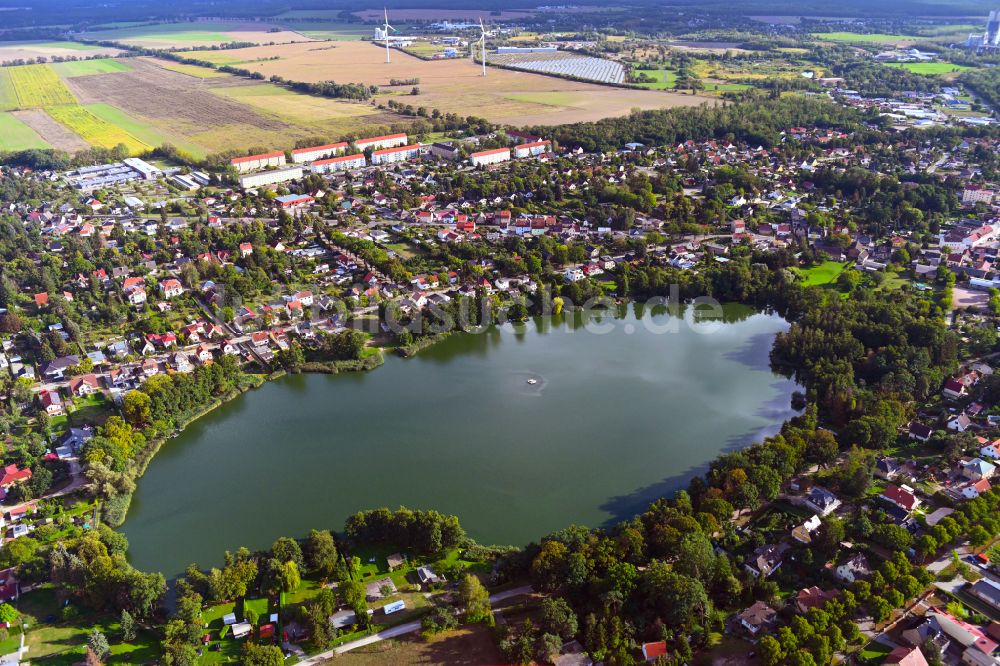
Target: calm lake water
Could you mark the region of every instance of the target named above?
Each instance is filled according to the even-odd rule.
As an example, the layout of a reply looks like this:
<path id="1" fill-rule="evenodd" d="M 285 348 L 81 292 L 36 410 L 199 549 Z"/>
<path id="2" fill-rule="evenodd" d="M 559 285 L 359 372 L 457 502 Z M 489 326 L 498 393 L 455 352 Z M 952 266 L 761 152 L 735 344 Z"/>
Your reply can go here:
<path id="1" fill-rule="evenodd" d="M 176 576 L 191 561 L 206 566 L 220 562 L 224 549 L 267 547 L 278 535 L 303 536 L 312 528 L 343 529 L 344 518 L 360 509 L 403 505 L 457 514 L 470 535 L 481 542 L 524 544 L 571 523 L 598 526 L 640 513 L 652 499 L 680 488 L 723 450 L 741 447 L 776 431 L 791 414 L 790 396 L 796 385 L 768 370 L 768 354 L 775 334 L 788 326 L 781 318 L 738 306 L 725 306 L 725 323 L 696 323 L 689 307 L 681 317 L 623 306 L 616 316 L 569 316 L 451 337 L 411 359 L 387 358 L 384 366 L 368 374 L 290 376 L 264 385 L 202 418 L 163 447 L 140 482 L 124 530 L 129 539 L 131 559 L 137 567 Z M 677 332 L 657 333 L 648 329 L 678 324 Z M 612 329 L 602 335 L 587 331 L 594 325 Z"/>

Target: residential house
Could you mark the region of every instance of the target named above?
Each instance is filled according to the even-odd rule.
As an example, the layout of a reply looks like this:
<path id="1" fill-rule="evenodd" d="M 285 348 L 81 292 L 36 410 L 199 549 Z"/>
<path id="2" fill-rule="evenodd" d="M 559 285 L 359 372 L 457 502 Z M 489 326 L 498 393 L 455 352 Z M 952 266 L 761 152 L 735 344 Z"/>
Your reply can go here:
<path id="1" fill-rule="evenodd" d="M 918 441 L 927 442 L 933 434 L 933 429 L 929 426 L 915 422 L 911 422 L 908 429 L 910 438 Z"/>
<path id="2" fill-rule="evenodd" d="M 913 489 L 906 485 L 898 486 L 890 483 L 879 497 L 884 500 L 908 512 L 912 511 L 920 504 L 920 500 L 915 495 Z"/>
<path id="3" fill-rule="evenodd" d="M 57 391 L 43 391 L 39 393 L 39 399 L 43 408 L 49 416 L 58 416 L 64 414 L 64 405 L 61 397 Z"/>
<path id="4" fill-rule="evenodd" d="M 1000 611 L 1000 584 L 988 578 L 982 578 L 968 587 L 969 594 L 978 598 L 983 601 L 996 610 Z"/>
<path id="5" fill-rule="evenodd" d="M 891 480 L 897 476 L 900 472 L 901 465 L 893 458 L 883 457 L 876 462 L 875 475 L 886 480 Z"/>
<path id="6" fill-rule="evenodd" d="M 844 563 L 837 567 L 835 571 L 835 576 L 840 580 L 847 583 L 852 583 L 858 580 L 867 578 L 872 575 L 872 570 L 865 556 L 861 553 L 857 553 Z"/>
<path id="7" fill-rule="evenodd" d="M 654 642 L 644 643 L 642 646 L 642 652 L 644 660 L 648 662 L 652 662 L 655 661 L 661 657 L 666 657 L 667 653 L 667 646 L 665 641 Z"/>
<path id="8" fill-rule="evenodd" d="M 996 459 L 1000 458 L 1000 438 L 991 443 L 983 445 L 979 450 L 980 456 L 987 458 Z"/>
<path id="9" fill-rule="evenodd" d="M 825 591 L 817 586 L 804 588 L 798 592 L 794 599 L 794 606 L 799 613 L 804 614 L 811 608 L 820 608 L 828 601 L 834 598 L 838 595 L 838 591 L 834 590 Z"/>
<path id="10" fill-rule="evenodd" d="M 841 501 L 831 492 L 818 486 L 814 486 L 805 497 L 805 503 L 822 517 L 824 517 L 829 514 L 841 505 Z"/>
<path id="11" fill-rule="evenodd" d="M 887 665 L 910 666 L 929 666 L 919 647 L 899 646 L 892 650 L 882 663 Z"/>
<path id="12" fill-rule="evenodd" d="M 16 577 L 16 567 L 11 567 L 0 571 L 0 602 L 12 602 L 18 599 L 20 592 L 19 582 Z"/>
<path id="13" fill-rule="evenodd" d="M 965 396 L 967 393 L 967 388 L 962 382 L 956 379 L 950 379 L 946 381 L 942 390 L 942 395 L 947 398 L 952 399 L 958 399 Z"/>
<path id="14" fill-rule="evenodd" d="M 766 578 L 779 568 L 783 561 L 783 555 L 788 549 L 787 544 L 769 544 L 761 547 L 755 550 L 750 558 L 745 562 L 744 567 L 755 577 L 761 577 Z"/>
<path id="15" fill-rule="evenodd" d="M 777 611 L 762 601 L 758 601 L 737 615 L 736 617 L 742 627 L 745 629 L 753 636 L 768 632 L 773 626 L 777 618 Z"/>
<path id="16" fill-rule="evenodd" d="M 70 355 L 55 359 L 44 365 L 42 369 L 42 374 L 48 381 L 60 381 L 64 379 L 69 369 L 79 364 L 79 357 L 75 355 Z"/>
<path id="17" fill-rule="evenodd" d="M 963 412 L 963 413 L 956 415 L 949 419 L 946 425 L 947 429 L 954 432 L 964 432 L 971 427 L 972 422 L 969 416 Z"/>
<path id="18" fill-rule="evenodd" d="M 810 519 L 806 520 L 803 524 L 794 528 L 791 533 L 793 538 L 804 544 L 809 544 L 812 540 L 811 534 L 821 526 L 821 518 L 817 515 L 813 515 Z"/>
<path id="19" fill-rule="evenodd" d="M 970 500 L 974 499 L 991 489 L 991 485 L 989 479 L 980 479 L 980 480 L 968 483 L 958 491 L 963 499 Z"/>
<path id="20" fill-rule="evenodd" d="M 170 278 L 160 282 L 159 288 L 165 299 L 169 299 L 177 297 L 183 294 L 184 289 L 179 280 L 174 278 Z"/>
<path id="21" fill-rule="evenodd" d="M 100 388 L 98 378 L 93 374 L 88 374 L 74 378 L 69 385 L 70 392 L 73 396 L 80 397 L 87 396 L 99 392 Z"/>
<path id="22" fill-rule="evenodd" d="M 962 465 L 962 476 L 967 479 L 974 481 L 982 479 L 988 479 L 992 478 L 996 470 L 996 466 L 994 464 L 987 462 L 980 458 L 976 458 L 967 462 Z"/>
<path id="23" fill-rule="evenodd" d="M 8 490 L 17 484 L 25 482 L 31 479 L 33 471 L 29 468 L 19 469 L 16 464 L 10 464 L 3 468 L 0 477 L 0 489 Z"/>

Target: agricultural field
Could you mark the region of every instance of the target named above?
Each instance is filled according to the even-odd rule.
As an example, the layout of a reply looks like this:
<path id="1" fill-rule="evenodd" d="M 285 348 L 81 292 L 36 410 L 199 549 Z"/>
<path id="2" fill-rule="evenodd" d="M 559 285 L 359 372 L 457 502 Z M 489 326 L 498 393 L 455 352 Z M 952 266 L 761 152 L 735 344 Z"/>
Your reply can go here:
<path id="1" fill-rule="evenodd" d="M 105 148 L 113 148 L 120 144 L 125 144 L 133 154 L 142 152 L 153 147 L 141 141 L 120 127 L 108 122 L 92 113 L 89 109 L 79 105 L 62 105 L 47 109 L 48 114 L 54 119 L 65 126 L 92 145 Z"/>
<path id="2" fill-rule="evenodd" d="M 42 149 L 51 147 L 44 141 L 38 133 L 9 113 L 2 113 L 0 117 L 0 151 L 9 151 L 32 149 Z"/>
<path id="3" fill-rule="evenodd" d="M 9 63 L 19 60 L 33 60 L 39 58 L 48 58 L 89 57 L 97 55 L 116 56 L 122 52 L 118 49 L 102 47 L 74 42 L 62 41 L 26 41 L 22 42 L 0 42 L 0 64 Z"/>
<path id="4" fill-rule="evenodd" d="M 168 70 L 201 79 L 214 78 L 223 78 L 229 75 L 211 68 L 174 62 L 167 60 L 156 60 L 157 64 L 161 67 Z"/>
<path id="5" fill-rule="evenodd" d="M 4 68 L 0 68 L 0 111 L 6 111 L 13 110 L 18 108 L 18 101 L 16 92 L 8 70 Z"/>
<path id="6" fill-rule="evenodd" d="M 66 104 L 74 104 L 76 100 L 71 92 L 51 67 L 47 65 L 36 64 L 8 68 L 7 71 L 15 89 L 19 108 L 25 109 L 32 108 L 41 108 Z"/>
<path id="7" fill-rule="evenodd" d="M 111 59 L 97 59 L 93 60 L 73 61 L 54 63 L 50 66 L 59 75 L 64 78 L 68 78 L 126 71 L 131 69 L 127 62 Z"/>
<path id="8" fill-rule="evenodd" d="M 601 83 L 612 83 L 619 84 L 625 82 L 625 69 L 621 63 L 605 59 L 560 52 L 550 53 L 510 54 L 488 55 L 487 60 L 509 67 L 532 72 L 560 75 L 589 80 Z"/>
<path id="9" fill-rule="evenodd" d="M 915 74 L 928 75 L 944 75 L 962 72 L 973 68 L 968 66 L 942 62 L 910 62 L 908 63 L 885 63 L 890 67 L 905 69 Z"/>
<path id="10" fill-rule="evenodd" d="M 406 103 L 464 115 L 474 111 L 493 121 L 523 124 L 549 124 L 587 121 L 626 114 L 632 107 L 645 109 L 699 105 L 708 98 L 657 91 L 619 89 L 525 72 L 491 68 L 485 80 L 481 77 L 481 67 L 467 58 L 426 61 L 396 51 L 391 66 L 384 63 L 384 51 L 367 42 L 327 42 L 320 49 L 314 44 L 293 44 L 226 50 L 224 56 L 241 62 L 243 67 L 260 72 L 267 77 L 275 74 L 309 82 L 331 80 L 362 83 L 387 87 L 390 79 L 420 78 L 420 95 L 405 97 Z M 398 95 L 398 88 L 378 94 L 375 101 L 380 102 Z M 190 57 L 211 59 L 220 52 L 192 51 Z M 560 99 L 557 105 L 550 104 L 553 98 Z"/>
<path id="11" fill-rule="evenodd" d="M 207 21 L 193 21 L 195 22 L 157 23 L 91 31 L 82 34 L 81 38 L 89 40 L 114 41 L 135 46 L 161 48 L 203 46 L 211 46 L 234 42 L 267 43 L 271 42 L 280 43 L 299 41 L 309 41 L 309 38 L 295 32 L 284 30 L 273 24 L 259 23 Z"/>
<path id="12" fill-rule="evenodd" d="M 860 44 L 872 44 L 885 45 L 908 46 L 921 38 L 912 36 L 874 33 L 869 34 L 863 33 L 840 31 L 842 32 L 813 33 L 812 37 L 820 40 L 827 41 Z"/>
<path id="13" fill-rule="evenodd" d="M 529 10 L 517 10 L 513 11 L 503 10 L 498 14 L 493 14 L 489 11 L 472 9 L 396 9 L 390 11 L 390 22 L 397 27 L 400 22 L 407 21 L 441 21 L 448 20 L 452 21 L 473 20 L 479 19 L 495 21 L 517 20 L 533 16 L 536 12 Z M 352 14 L 363 20 L 373 22 L 384 19 L 383 9 L 366 9 Z M 303 10 L 311 13 L 316 10 Z"/>

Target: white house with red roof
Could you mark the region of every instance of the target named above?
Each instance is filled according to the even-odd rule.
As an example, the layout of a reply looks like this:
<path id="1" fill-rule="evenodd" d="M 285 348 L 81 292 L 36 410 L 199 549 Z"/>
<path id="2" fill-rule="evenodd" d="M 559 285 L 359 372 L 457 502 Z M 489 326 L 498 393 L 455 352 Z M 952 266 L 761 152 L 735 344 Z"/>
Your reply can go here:
<path id="1" fill-rule="evenodd" d="M 11 464 L 4 467 L 0 476 L 0 488 L 9 489 L 15 485 L 26 481 L 32 479 L 32 472 L 30 468 L 19 469 L 16 464 Z"/>
<path id="2" fill-rule="evenodd" d="M 180 281 L 174 278 L 170 278 L 160 282 L 159 288 L 165 298 L 169 299 L 177 297 L 183 294 L 184 289 Z"/>
<path id="3" fill-rule="evenodd" d="M 920 505 L 920 499 L 916 497 L 912 488 L 906 485 L 898 486 L 894 484 L 889 484 L 880 496 L 880 498 L 908 512 L 912 511 Z"/>

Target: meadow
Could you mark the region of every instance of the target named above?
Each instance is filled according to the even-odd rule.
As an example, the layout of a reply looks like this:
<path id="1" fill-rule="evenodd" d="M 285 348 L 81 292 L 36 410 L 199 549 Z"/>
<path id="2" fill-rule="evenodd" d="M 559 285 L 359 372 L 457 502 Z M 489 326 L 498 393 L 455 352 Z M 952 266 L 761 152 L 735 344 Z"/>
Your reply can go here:
<path id="1" fill-rule="evenodd" d="M 1 113 L 0 118 L 0 151 L 11 150 L 42 149 L 51 147 L 36 132 L 27 125 L 8 113 Z"/>
<path id="2" fill-rule="evenodd" d="M 51 64 L 52 69 L 63 78 L 69 78 L 126 71 L 130 71 L 131 67 L 126 62 L 112 59 L 96 59 L 94 60 L 70 61 Z"/>
<path id="3" fill-rule="evenodd" d="M 356 82 L 387 87 L 391 78 L 403 79 L 416 78 L 420 80 L 419 95 L 400 97 L 396 88 L 376 96 L 376 103 L 392 97 L 410 104 L 463 115 L 474 113 L 496 122 L 510 122 L 520 124 L 550 124 L 587 121 L 626 114 L 632 107 L 645 109 L 695 105 L 705 102 L 707 98 L 666 92 L 615 88 L 566 80 L 534 73 L 492 68 L 485 79 L 481 76 L 481 67 L 466 58 L 426 61 L 395 51 L 391 64 L 386 65 L 384 51 L 369 43 L 353 42 L 331 42 L 318 49 L 315 44 L 291 44 L 228 50 L 223 53 L 208 51 L 193 51 L 190 57 L 241 62 L 242 67 L 270 76 L 275 74 L 309 82 L 332 80 L 344 83 Z M 559 98 L 559 104 L 551 104 L 553 98 Z"/>
<path id="4" fill-rule="evenodd" d="M 843 31 L 838 32 L 813 33 L 812 37 L 825 41 L 866 44 L 907 45 L 912 43 L 920 39 L 919 37 L 876 33 L 869 34 Z"/>
<path id="5" fill-rule="evenodd" d="M 973 69 L 973 67 L 943 62 L 909 62 L 907 63 L 885 63 L 890 67 L 904 69 L 916 74 L 927 75 L 942 75 L 954 73 L 959 73 L 966 70 Z"/>
<path id="6" fill-rule="evenodd" d="M 677 73 L 673 70 L 667 68 L 647 69 L 637 69 L 635 71 L 655 80 L 656 81 L 635 84 L 648 89 L 661 90 L 670 90 L 675 88 L 677 77 Z"/>

